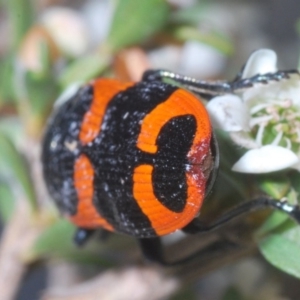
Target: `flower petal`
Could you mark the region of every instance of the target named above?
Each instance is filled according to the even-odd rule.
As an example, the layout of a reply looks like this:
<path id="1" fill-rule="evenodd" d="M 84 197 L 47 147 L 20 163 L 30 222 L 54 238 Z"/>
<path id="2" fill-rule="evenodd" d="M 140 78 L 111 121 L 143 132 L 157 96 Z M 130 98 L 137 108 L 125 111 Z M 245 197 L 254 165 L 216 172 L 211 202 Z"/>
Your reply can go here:
<path id="1" fill-rule="evenodd" d="M 234 95 L 228 94 L 229 95 L 218 96 L 214 98 L 207 104 L 206 108 L 209 113 L 213 123 L 213 127 L 222 129 L 226 131 L 238 131 L 245 130 L 245 131 L 249 130 L 249 121 L 250 117 L 247 108 L 243 103 L 239 97 Z"/>
<path id="2" fill-rule="evenodd" d="M 296 169 L 298 171 L 300 171 L 300 160 L 298 160 L 298 162 L 292 165 L 291 168 Z"/>
<path id="3" fill-rule="evenodd" d="M 271 72 L 275 72 L 277 69 L 276 65 L 277 61 L 277 57 L 276 53 L 272 50 L 268 49 L 261 49 L 252 53 L 247 62 L 244 69 L 242 74 L 242 78 L 246 78 L 251 77 L 257 74 L 263 74 Z"/>
<path id="4" fill-rule="evenodd" d="M 289 150 L 283 147 L 271 145 L 267 145 L 260 148 L 250 150 L 243 155 L 234 165 L 232 168 L 233 171 L 245 173 L 265 173 L 277 171 L 290 167 L 298 162 L 299 160 L 296 154 Z"/>
<path id="5" fill-rule="evenodd" d="M 259 148 L 260 146 L 252 137 L 250 132 L 240 131 L 238 132 L 230 132 L 230 137 L 234 143 L 247 149 L 252 149 Z"/>

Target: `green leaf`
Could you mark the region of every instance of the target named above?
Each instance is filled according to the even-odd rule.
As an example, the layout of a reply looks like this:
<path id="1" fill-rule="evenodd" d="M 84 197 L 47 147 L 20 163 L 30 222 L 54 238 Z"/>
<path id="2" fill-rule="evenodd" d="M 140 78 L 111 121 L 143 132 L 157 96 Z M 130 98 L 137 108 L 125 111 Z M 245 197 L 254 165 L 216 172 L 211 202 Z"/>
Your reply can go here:
<path id="1" fill-rule="evenodd" d="M 285 213 L 278 211 L 274 211 L 261 226 L 256 232 L 256 234 L 257 238 L 262 237 L 266 235 L 272 231 L 276 229 L 288 220 L 289 220 L 289 218 Z"/>
<path id="2" fill-rule="evenodd" d="M 282 231 L 286 231 L 289 227 L 293 226 L 293 222 L 289 216 L 285 213 L 280 211 L 273 211 L 272 213 L 262 225 L 255 233 L 257 238 L 261 238 L 270 233 L 275 233 L 274 231 L 276 230 L 276 233 L 282 232 Z M 297 202 L 297 194 L 292 187 L 285 196 L 290 204 L 296 204 Z"/>
<path id="3" fill-rule="evenodd" d="M 169 14 L 169 6 L 165 0 L 117 0 L 116 8 L 109 35 L 107 41 L 108 46 L 115 51 L 130 45 L 140 43 L 142 42 L 161 29 L 166 24 Z"/>
<path id="4" fill-rule="evenodd" d="M 44 231 L 40 236 L 36 242 L 32 250 L 32 255 L 36 257 L 47 255 L 56 255 L 60 252 L 65 251 L 65 252 L 73 248 L 72 241 L 72 236 L 75 231 L 75 227 L 71 223 L 64 220 L 59 220 L 51 226 Z"/>
<path id="5" fill-rule="evenodd" d="M 12 55 L 9 55 L 5 57 L 0 61 L 0 106 L 6 103 L 11 103 L 13 99 L 14 100 L 15 95 L 14 91 L 13 80 L 14 73 L 13 70 L 13 60 L 11 56 Z"/>
<path id="6" fill-rule="evenodd" d="M 31 72 L 27 72 L 25 76 L 25 81 L 28 99 L 30 103 L 30 107 L 31 113 L 28 117 L 32 117 L 33 116 L 38 118 L 44 116 L 51 106 L 51 105 L 57 97 L 58 93 L 58 87 L 53 76 L 49 74 L 45 77 L 40 77 L 35 73 Z M 19 103 L 21 110 L 23 105 L 22 101 L 25 99 L 20 99 Z"/>
<path id="7" fill-rule="evenodd" d="M 108 55 L 93 54 L 93 55 L 86 56 L 77 60 L 72 63 L 66 68 L 62 74 L 59 79 L 60 84 L 63 89 L 67 88 L 71 84 L 77 82 L 85 82 L 89 80 L 94 78 L 100 74 L 110 65 L 111 59 Z"/>
<path id="8" fill-rule="evenodd" d="M 15 201 L 14 200 L 14 196 L 11 190 L 7 184 L 3 183 L 0 182 L 0 211 L 1 219 L 5 222 L 7 222 L 10 218 L 13 212 L 14 208 Z"/>
<path id="9" fill-rule="evenodd" d="M 11 175 L 16 179 L 23 189 L 28 200 L 33 210 L 36 209 L 37 205 L 34 191 L 32 182 L 30 176 L 28 176 L 28 169 L 23 158 L 17 150 L 12 142 L 10 138 L 0 131 L 0 175 L 5 178 L 9 175 Z"/>
<path id="10" fill-rule="evenodd" d="M 76 247 L 73 242 L 73 237 L 76 229 L 74 225 L 67 221 L 68 220 L 61 219 L 45 230 L 40 236 L 35 243 L 32 249 L 26 256 L 29 261 L 34 261 L 38 259 L 45 258 L 61 258 L 78 262 L 85 263 L 99 264 L 107 266 L 112 264 L 106 260 L 101 258 L 101 253 L 99 250 L 100 246 L 96 251 L 92 250 L 88 247 L 80 248 Z"/>
<path id="11" fill-rule="evenodd" d="M 272 197 L 276 199 L 280 199 L 286 196 L 291 186 L 290 181 L 286 176 L 282 174 L 278 174 L 272 175 L 269 174 L 268 176 L 262 176 L 258 178 L 258 182 L 261 189 L 267 194 Z"/>
<path id="12" fill-rule="evenodd" d="M 41 135 L 42 126 L 47 115 L 53 103 L 57 97 L 59 90 L 56 77 L 52 75 L 52 70 L 46 68 L 48 68 L 45 56 L 47 55 L 49 49 L 44 43 L 40 43 L 40 58 L 43 62 L 43 70 L 35 71 L 21 70 L 17 71 L 18 74 L 14 76 L 15 82 L 13 84 L 19 88 L 15 88 L 16 99 L 19 115 L 21 117 L 27 132 L 27 133 L 35 138 Z"/>
<path id="13" fill-rule="evenodd" d="M 202 31 L 194 27 L 186 26 L 181 26 L 174 31 L 174 37 L 184 42 L 190 40 L 192 40 L 200 42 L 208 45 L 214 48 L 225 55 L 229 56 L 233 54 L 234 50 L 233 44 L 232 43 L 229 39 L 219 32 L 215 31 Z"/>
<path id="14" fill-rule="evenodd" d="M 175 22 L 185 23 L 198 25 L 206 16 L 207 11 L 210 3 L 207 1 L 201 1 L 201 3 L 196 3 L 198 4 L 189 7 L 177 10 L 171 15 L 171 20 Z"/>
<path id="15" fill-rule="evenodd" d="M 8 12 L 9 16 L 9 20 L 12 28 L 12 32 L 11 36 L 13 39 L 14 50 L 16 51 L 20 44 L 25 34 L 30 27 L 33 22 L 34 18 L 33 13 L 33 6 L 31 0 L 10 0 L 4 2 L 7 7 Z"/>
<path id="16" fill-rule="evenodd" d="M 300 173 L 298 171 L 294 170 L 288 173 L 289 179 L 293 188 L 294 188 L 298 195 L 300 195 L 300 183 L 299 185 L 300 179 Z"/>
<path id="17" fill-rule="evenodd" d="M 291 229 L 287 230 L 283 233 L 284 237 L 285 237 L 294 242 L 300 247 L 300 226 L 293 226 Z"/>
<path id="18" fill-rule="evenodd" d="M 300 236 L 299 227 L 297 227 L 297 239 L 287 236 L 283 235 L 273 234 L 261 240 L 259 244 L 259 248 L 262 254 L 272 265 L 285 272 L 300 279 Z"/>

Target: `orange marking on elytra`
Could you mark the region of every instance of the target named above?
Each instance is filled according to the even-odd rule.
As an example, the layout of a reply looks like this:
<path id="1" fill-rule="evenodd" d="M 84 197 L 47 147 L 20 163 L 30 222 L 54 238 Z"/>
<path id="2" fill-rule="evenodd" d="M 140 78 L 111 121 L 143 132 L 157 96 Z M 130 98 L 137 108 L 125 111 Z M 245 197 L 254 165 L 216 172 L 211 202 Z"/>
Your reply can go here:
<path id="1" fill-rule="evenodd" d="M 101 126 L 107 105 L 116 94 L 124 90 L 133 85 L 133 83 L 123 83 L 113 79 L 101 79 L 96 80 L 92 83 L 93 87 L 94 93 L 93 99 L 89 110 L 85 114 L 81 125 L 81 129 L 79 135 L 79 139 L 84 145 L 94 140 L 101 130 Z"/>
<path id="2" fill-rule="evenodd" d="M 142 211 L 149 219 L 153 228 L 159 236 L 171 233 L 178 229 L 182 228 L 190 222 L 196 216 L 200 209 L 204 198 L 205 192 L 206 179 L 199 165 L 203 162 L 210 147 L 210 142 L 212 133 L 210 121 L 208 114 L 203 104 L 192 94 L 182 89 L 177 89 L 166 101 L 156 106 L 143 120 L 137 142 L 137 147 L 143 151 L 154 154 L 157 152 L 157 147 L 156 142 L 162 127 L 174 117 L 190 114 L 195 117 L 197 124 L 196 132 L 193 141 L 192 145 L 187 155 L 191 168 L 186 170 L 187 194 L 186 204 L 182 212 L 178 213 L 171 211 L 160 202 L 156 197 L 153 190 L 152 176 L 153 166 L 147 164 L 136 167 L 134 171 L 133 178 L 134 183 L 133 190 L 134 197 Z"/>
<path id="3" fill-rule="evenodd" d="M 70 217 L 71 221 L 80 227 L 87 228 L 93 228 L 102 227 L 108 230 L 112 231 L 114 230 L 113 226 L 108 223 L 98 212 L 95 207 L 93 202 L 94 188 L 94 170 L 92 165 L 90 161 L 86 155 L 82 154 L 77 159 L 75 163 L 74 170 L 74 185 L 77 193 L 78 201 L 77 210 L 76 214 Z"/>
<path id="4" fill-rule="evenodd" d="M 204 198 L 205 190 L 205 181 L 200 179 L 196 181 L 193 176 L 188 173 L 187 178 L 188 189 L 187 202 L 182 212 L 178 213 L 172 211 L 165 207 L 156 197 L 153 190 L 152 177 L 153 166 L 149 165 L 140 165 L 134 169 L 133 179 L 134 183 L 133 192 L 134 197 L 144 214 L 148 217 L 151 222 L 152 227 L 155 231 L 157 235 L 162 236 L 173 232 L 184 227 L 186 225 L 196 216 L 200 209 Z M 145 178 L 148 178 L 147 183 L 145 183 Z"/>
<path id="5" fill-rule="evenodd" d="M 177 89 L 167 100 L 156 107 L 143 119 L 139 136 L 138 135 L 137 147 L 143 151 L 151 153 L 156 153 L 157 149 L 156 141 L 161 129 L 171 118 L 189 114 L 191 114 L 196 118 L 197 124 L 197 128 L 192 147 L 187 156 L 194 156 L 195 152 L 199 151 L 197 146 L 203 145 L 208 148 L 211 136 L 211 126 L 209 116 L 203 104 L 192 94 L 182 89 Z M 197 154 L 197 159 L 192 163 L 198 163 L 199 158 Z"/>

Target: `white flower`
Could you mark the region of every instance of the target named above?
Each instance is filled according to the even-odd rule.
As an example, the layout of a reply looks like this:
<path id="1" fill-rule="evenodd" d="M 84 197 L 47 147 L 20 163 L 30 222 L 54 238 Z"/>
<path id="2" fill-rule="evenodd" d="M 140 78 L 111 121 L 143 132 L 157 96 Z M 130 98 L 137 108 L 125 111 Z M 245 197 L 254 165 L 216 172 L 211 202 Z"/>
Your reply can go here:
<path id="1" fill-rule="evenodd" d="M 277 81 L 273 80 L 266 84 L 256 84 L 239 95 L 230 94 L 216 97 L 208 103 L 207 109 L 212 119 L 213 126 L 229 132 L 232 139 L 235 143 L 245 148 L 249 149 L 234 165 L 232 169 L 235 171 L 247 173 L 264 173 L 278 171 L 290 167 L 296 168 L 300 171 L 300 78 L 298 74 L 290 74 L 290 78 Z M 258 74 L 274 73 L 277 69 L 276 67 L 277 57 L 274 51 L 266 49 L 262 49 L 253 53 L 249 58 L 242 74 L 242 78 L 248 78 Z"/>

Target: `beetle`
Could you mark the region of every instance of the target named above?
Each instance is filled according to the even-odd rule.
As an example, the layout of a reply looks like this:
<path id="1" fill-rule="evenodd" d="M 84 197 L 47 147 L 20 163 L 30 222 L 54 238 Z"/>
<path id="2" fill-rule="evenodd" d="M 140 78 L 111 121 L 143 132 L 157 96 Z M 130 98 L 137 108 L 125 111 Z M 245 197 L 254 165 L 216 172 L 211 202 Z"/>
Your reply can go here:
<path id="1" fill-rule="evenodd" d="M 70 96 L 53 112 L 46 130 L 42 147 L 42 161 L 44 178 L 49 191 L 61 212 L 69 218 L 78 228 L 75 237 L 75 242 L 80 245 L 85 243 L 94 231 L 99 228 L 132 236 L 138 239 L 143 253 L 150 259 L 165 265 L 176 265 L 189 260 L 193 255 L 174 261 L 169 261 L 164 254 L 160 237 L 180 230 L 192 234 L 210 231 L 242 215 L 258 209 L 271 208 L 283 211 L 300 224 L 300 210 L 298 206 L 264 196 L 245 202 L 225 213 L 211 224 L 203 224 L 197 216 L 206 197 L 212 188 L 217 174 L 219 158 L 217 142 L 214 136 L 209 116 L 201 99 L 209 100 L 212 96 L 243 90 L 257 84 L 265 84 L 271 81 L 287 78 L 293 71 L 280 71 L 244 79 L 239 77 L 230 82 L 205 82 L 163 70 L 150 70 L 145 72 L 140 82 L 121 82 L 115 79 L 99 78 L 81 87 L 77 92 Z M 170 79 L 172 84 L 164 81 Z"/>

